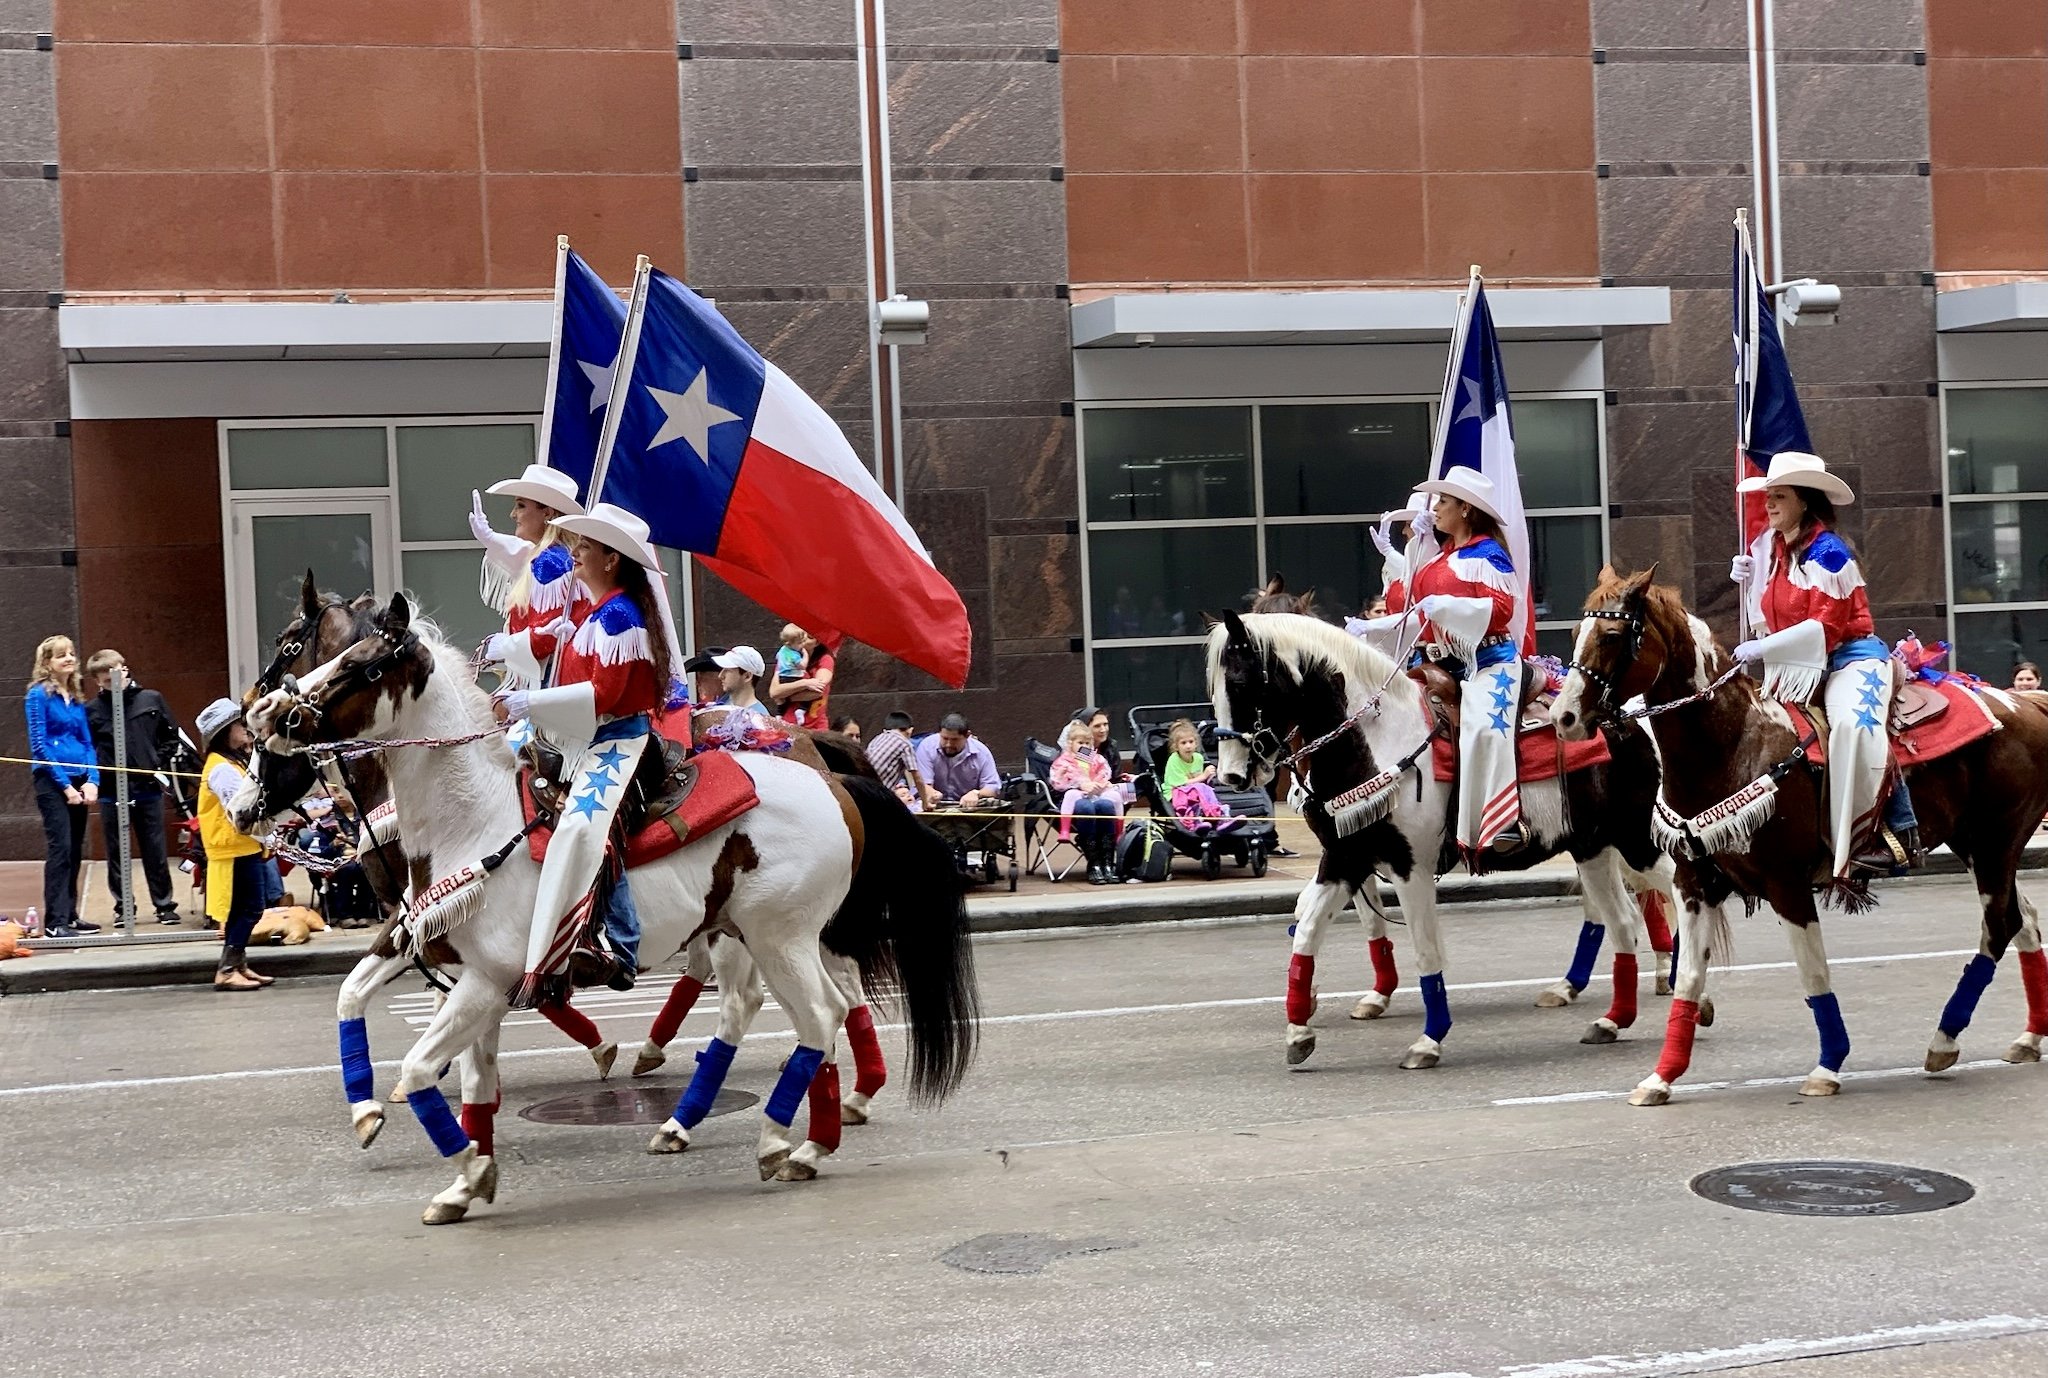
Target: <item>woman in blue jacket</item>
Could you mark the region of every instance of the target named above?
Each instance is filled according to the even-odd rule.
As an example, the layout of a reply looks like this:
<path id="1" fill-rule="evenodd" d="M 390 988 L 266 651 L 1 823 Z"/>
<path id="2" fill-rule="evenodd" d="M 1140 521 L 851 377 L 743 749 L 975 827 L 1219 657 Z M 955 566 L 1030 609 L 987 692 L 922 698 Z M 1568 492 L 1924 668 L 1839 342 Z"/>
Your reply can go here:
<path id="1" fill-rule="evenodd" d="M 33 767 L 34 789 L 46 836 L 44 876 L 44 926 L 49 937 L 74 937 L 99 931 L 99 926 L 85 921 L 78 911 L 78 885 L 88 818 L 98 796 L 99 772 L 87 715 L 77 652 L 69 637 L 47 637 L 38 647 L 25 701 L 30 756 L 39 763 Z"/>

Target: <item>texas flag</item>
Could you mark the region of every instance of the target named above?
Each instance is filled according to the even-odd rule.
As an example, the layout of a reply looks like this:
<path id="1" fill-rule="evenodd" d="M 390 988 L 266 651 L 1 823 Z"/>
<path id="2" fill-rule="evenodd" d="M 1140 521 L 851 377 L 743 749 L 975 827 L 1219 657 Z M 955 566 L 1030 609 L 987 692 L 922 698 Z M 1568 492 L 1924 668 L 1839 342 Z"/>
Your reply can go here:
<path id="1" fill-rule="evenodd" d="M 554 329 L 544 406 L 539 461 L 573 477 L 587 505 L 593 499 L 588 490 L 626 319 L 624 302 L 564 240 L 559 241 Z"/>
<path id="2" fill-rule="evenodd" d="M 799 623 L 824 642 L 851 636 L 959 687 L 967 681 L 971 636 L 963 601 L 829 416 L 780 369 L 764 360 L 714 308 L 679 281 L 655 269 L 649 273 L 642 314 L 630 322 L 620 362 L 626 371 L 610 458 L 601 464 L 603 500 L 620 504 L 648 521 L 654 542 L 694 552 L 741 593 Z"/>
<path id="3" fill-rule="evenodd" d="M 1737 413 L 1736 482 L 1765 473 L 1773 456 L 1785 452 L 1814 452 L 1778 331 L 1775 309 L 1758 274 L 1746 218 L 1737 218 L 1733 270 L 1733 306 Z M 1746 549 L 1760 537 L 1766 524 L 1763 493 L 1737 494 L 1738 514 L 1743 527 L 1742 542 Z"/>
<path id="4" fill-rule="evenodd" d="M 1523 628 L 1524 651 L 1533 649 L 1533 609 L 1528 588 L 1531 569 L 1530 539 L 1516 461 L 1510 401 L 1499 342 L 1481 280 L 1475 271 L 1465 296 L 1464 313 L 1453 339 L 1453 357 L 1440 406 L 1440 426 L 1437 455 L 1431 467 L 1432 477 L 1441 478 L 1458 466 L 1479 471 L 1492 482 L 1501 520 L 1502 540 L 1514 568 L 1517 612 L 1514 625 Z"/>

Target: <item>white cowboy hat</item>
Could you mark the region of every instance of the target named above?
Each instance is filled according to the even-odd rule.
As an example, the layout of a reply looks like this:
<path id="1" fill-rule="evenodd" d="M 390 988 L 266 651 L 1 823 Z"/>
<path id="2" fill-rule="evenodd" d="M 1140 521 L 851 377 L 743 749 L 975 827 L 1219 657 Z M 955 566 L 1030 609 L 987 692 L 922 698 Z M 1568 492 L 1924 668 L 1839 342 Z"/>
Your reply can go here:
<path id="1" fill-rule="evenodd" d="M 753 647 L 742 645 L 712 657 L 713 663 L 724 669 L 741 670 L 757 678 L 765 674 L 765 664 L 759 652 Z"/>
<path id="2" fill-rule="evenodd" d="M 1787 450 L 1773 456 L 1766 474 L 1743 479 L 1738 485 L 1738 491 L 1743 493 L 1760 492 L 1774 486 L 1790 486 L 1810 488 L 1825 494 L 1838 506 L 1853 505 L 1856 497 L 1846 482 L 1828 471 L 1824 460 L 1812 454 Z"/>
<path id="3" fill-rule="evenodd" d="M 662 573 L 661 561 L 649 541 L 649 525 L 640 517 L 614 504 L 599 502 L 587 512 L 562 517 L 555 523 L 561 530 L 592 539 L 632 559 L 658 574 Z"/>
<path id="4" fill-rule="evenodd" d="M 491 494 L 526 498 L 563 514 L 580 514 L 584 510 L 578 499 L 576 482 L 569 475 L 545 465 L 527 465 L 519 477 L 501 481 L 490 486 L 487 491 Z"/>
<path id="5" fill-rule="evenodd" d="M 1498 509 L 1495 485 L 1490 478 L 1478 471 L 1464 466 L 1455 466 L 1445 477 L 1426 481 L 1417 485 L 1415 492 L 1446 495 L 1459 499 L 1487 514 L 1497 522 L 1505 521 Z"/>
<path id="6" fill-rule="evenodd" d="M 223 697 L 215 700 L 199 713 L 196 723 L 202 745 L 210 747 L 214 738 L 224 729 L 242 717 L 242 706 L 233 699 Z"/>

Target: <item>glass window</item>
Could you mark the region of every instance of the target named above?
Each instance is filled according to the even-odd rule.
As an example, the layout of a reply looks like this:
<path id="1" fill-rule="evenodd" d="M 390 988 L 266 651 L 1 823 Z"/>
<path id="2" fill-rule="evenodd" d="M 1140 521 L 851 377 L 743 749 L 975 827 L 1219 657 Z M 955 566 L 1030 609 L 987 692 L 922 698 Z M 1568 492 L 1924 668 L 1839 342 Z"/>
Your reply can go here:
<path id="1" fill-rule="evenodd" d="M 1576 619 L 1598 578 L 1603 563 L 1601 518 L 1591 515 L 1567 517 L 1534 517 L 1529 520 L 1533 574 L 1531 594 L 1535 615 L 1538 621 Z"/>
<path id="2" fill-rule="evenodd" d="M 1253 526 L 1244 526 L 1094 531 L 1090 543 L 1093 636 L 1098 639 L 1198 635 L 1205 629 L 1203 614 L 1238 608 L 1256 580 L 1256 540 Z"/>
<path id="3" fill-rule="evenodd" d="M 2048 500 L 1955 503 L 1950 506 L 1950 518 L 1955 602 L 1960 606 L 1997 602 L 2048 601 Z"/>
<path id="4" fill-rule="evenodd" d="M 1088 507 L 1090 521 L 1135 521 L 1246 517 L 1254 515 L 1249 407 L 1090 408 L 1084 419 Z"/>
<path id="5" fill-rule="evenodd" d="M 385 429 L 378 427 L 347 427 L 234 428 L 227 431 L 229 483 L 234 490 L 383 487 L 388 481 Z"/>
<path id="6" fill-rule="evenodd" d="M 1975 674 L 1998 686 L 2010 685 L 2013 668 L 2024 660 L 2048 667 L 2048 610 L 1999 611 L 1970 611 L 1958 609 L 1955 618 L 1955 644 L 1954 667 Z"/>
<path id="7" fill-rule="evenodd" d="M 1536 631 L 1536 641 L 1538 653 L 1568 663 L 1573 659 L 1576 625 L 1572 627 L 1540 628 Z"/>
<path id="8" fill-rule="evenodd" d="M 401 582 L 416 597 L 418 607 L 438 624 L 448 643 L 466 652 L 494 632 L 503 630 L 503 619 L 484 603 L 479 594 L 481 552 L 475 549 L 461 550 L 414 550 L 401 553 Z"/>
<path id="9" fill-rule="evenodd" d="M 1373 514 L 1401 507 L 1416 481 L 1426 470 L 1432 441 L 1427 403 L 1412 403 L 1261 406 L 1260 421 L 1265 513 L 1270 516 Z"/>
<path id="10" fill-rule="evenodd" d="M 1948 463 L 1951 494 L 1964 495 L 2048 491 L 2048 388 L 2005 388 L 1997 389 L 1953 389 L 1946 394 Z"/>
<path id="11" fill-rule="evenodd" d="M 1602 506 L 1598 460 L 1600 405 L 1596 399 L 1542 399 L 1513 402 L 1512 413 L 1517 469 L 1521 482 L 1525 509 Z"/>
<path id="12" fill-rule="evenodd" d="M 249 518 L 250 557 L 256 605 L 254 627 L 263 641 L 263 656 L 268 657 L 268 637 L 287 626 L 301 609 L 303 578 L 310 568 L 317 587 L 351 596 L 376 586 L 375 525 L 370 512 L 355 511 L 298 515 L 266 514 Z M 471 593 L 475 594 L 477 572 L 472 558 Z"/>
<path id="13" fill-rule="evenodd" d="M 400 426 L 396 430 L 397 483 L 400 502 L 401 542 L 469 540 L 470 494 L 504 478 L 516 476 L 535 459 L 534 426 L 524 422 L 482 425 Z M 498 530 L 510 530 L 510 498 L 485 497 L 486 508 Z"/>
<path id="14" fill-rule="evenodd" d="M 1296 593 L 1314 589 L 1316 614 L 1339 623 L 1347 616 L 1360 614 L 1367 602 L 1381 593 L 1382 558 L 1369 539 L 1369 523 L 1346 523 L 1269 525 L 1266 532 L 1266 575 L 1283 575 L 1287 589 Z"/>
<path id="15" fill-rule="evenodd" d="M 1113 739 L 1130 747 L 1129 709 L 1135 705 L 1199 704 L 1208 702 L 1204 645 L 1186 645 L 1098 649 L 1094 654 L 1096 701 L 1110 712 Z"/>

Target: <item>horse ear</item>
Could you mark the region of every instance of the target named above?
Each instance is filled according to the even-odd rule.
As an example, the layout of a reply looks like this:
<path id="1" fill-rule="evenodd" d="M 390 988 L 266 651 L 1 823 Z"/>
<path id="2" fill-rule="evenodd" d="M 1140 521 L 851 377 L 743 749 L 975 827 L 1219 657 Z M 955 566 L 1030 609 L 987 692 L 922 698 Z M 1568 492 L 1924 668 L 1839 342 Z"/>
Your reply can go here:
<path id="1" fill-rule="evenodd" d="M 1313 615 L 1315 603 L 1316 589 L 1312 586 L 1297 597 L 1296 602 L 1296 611 L 1304 615 Z"/>
<path id="2" fill-rule="evenodd" d="M 319 594 L 313 569 L 309 566 L 306 570 L 302 587 L 302 612 L 309 618 L 316 616 L 320 609 Z"/>
<path id="3" fill-rule="evenodd" d="M 1278 573 L 1271 574 L 1263 591 L 1266 595 L 1275 595 L 1285 592 L 1284 577 Z"/>
<path id="4" fill-rule="evenodd" d="M 1238 643 L 1248 643 L 1249 637 L 1242 619 L 1235 611 L 1226 609 L 1222 615 L 1222 620 L 1228 631 L 1229 640 Z"/>
<path id="5" fill-rule="evenodd" d="M 403 591 L 394 594 L 386 610 L 384 620 L 384 630 L 388 633 L 402 634 L 409 629 L 412 612 L 412 606 Z"/>
<path id="6" fill-rule="evenodd" d="M 1658 566 L 1657 562 L 1653 562 L 1650 566 L 1639 573 L 1630 577 L 1626 584 L 1627 597 L 1638 601 L 1644 598 L 1653 584 Z"/>

